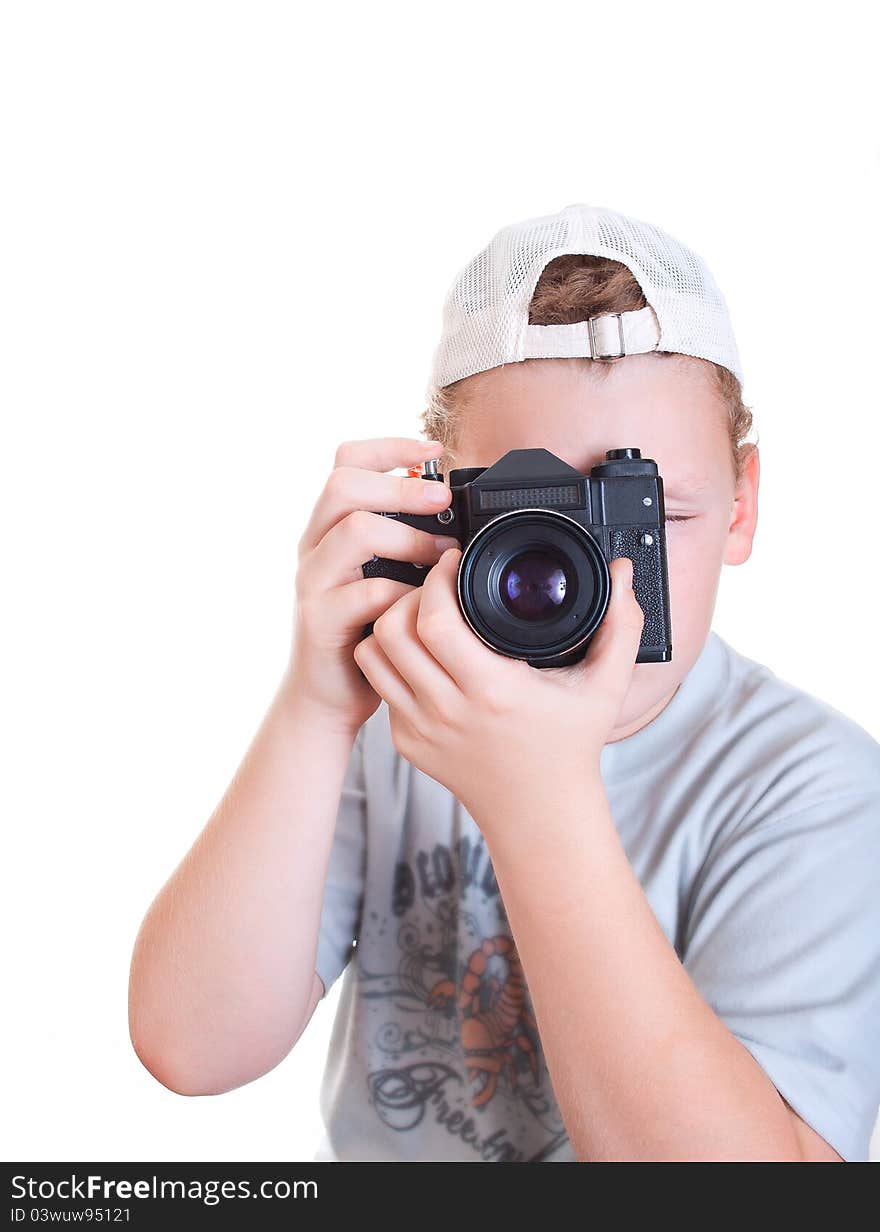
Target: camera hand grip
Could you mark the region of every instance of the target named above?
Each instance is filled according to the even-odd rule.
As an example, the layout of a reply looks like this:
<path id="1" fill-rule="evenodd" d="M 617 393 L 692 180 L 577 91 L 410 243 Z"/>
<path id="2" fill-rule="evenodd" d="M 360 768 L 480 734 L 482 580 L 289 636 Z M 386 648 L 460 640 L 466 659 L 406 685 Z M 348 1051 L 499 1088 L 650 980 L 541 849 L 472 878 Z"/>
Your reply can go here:
<path id="1" fill-rule="evenodd" d="M 665 661 L 671 658 L 671 634 L 665 552 L 662 551 L 661 538 L 664 532 L 655 528 L 648 534 L 639 528 L 613 529 L 610 536 L 610 559 L 628 555 L 633 564 L 633 589 L 644 613 L 644 623 L 637 662 L 650 662 Z"/>

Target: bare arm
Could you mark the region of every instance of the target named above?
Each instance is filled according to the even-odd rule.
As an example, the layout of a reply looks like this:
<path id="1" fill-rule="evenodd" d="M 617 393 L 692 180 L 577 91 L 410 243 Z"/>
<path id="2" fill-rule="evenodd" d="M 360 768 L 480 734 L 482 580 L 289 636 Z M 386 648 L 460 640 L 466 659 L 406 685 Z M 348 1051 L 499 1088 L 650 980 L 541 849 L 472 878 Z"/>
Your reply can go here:
<path id="1" fill-rule="evenodd" d="M 581 785 L 551 806 L 545 793 L 530 800 L 526 791 L 494 805 L 512 834 L 529 832 L 513 820 L 553 816 L 554 827 L 542 826 L 534 842 L 514 844 L 501 831 L 488 846 L 528 984 L 554 1090 L 574 1149 L 579 1160 L 698 1161 L 833 1161 L 841 1157 L 791 1110 L 758 1063 L 701 996 L 662 931 L 623 850 L 601 777 L 586 771 Z"/>
<path id="2" fill-rule="evenodd" d="M 135 946 L 131 975 L 130 1018 L 132 1041 L 141 1061 L 163 1084 L 183 1094 L 214 1094 L 246 1083 L 277 1065 L 295 1043 L 324 990 L 314 968 L 324 884 L 344 772 L 353 742 L 353 733 L 334 729 L 298 701 L 286 680 L 276 695 L 244 759 L 217 810 L 147 913 Z"/>

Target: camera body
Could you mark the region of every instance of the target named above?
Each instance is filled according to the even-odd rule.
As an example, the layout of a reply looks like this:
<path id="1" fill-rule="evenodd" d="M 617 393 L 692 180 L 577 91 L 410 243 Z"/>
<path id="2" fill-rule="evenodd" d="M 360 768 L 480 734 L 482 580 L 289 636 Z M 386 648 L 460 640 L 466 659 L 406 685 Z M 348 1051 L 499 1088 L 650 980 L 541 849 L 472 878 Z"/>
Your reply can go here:
<path id="1" fill-rule="evenodd" d="M 609 561 L 627 555 L 633 563 L 633 589 L 646 617 L 636 662 L 668 662 L 672 657 L 663 485 L 656 463 L 633 448 L 607 450 L 605 461 L 583 474 L 544 448 L 511 450 L 490 467 L 453 469 L 448 477 L 453 499 L 447 508 L 434 515 L 384 514 L 430 533 L 456 536 L 463 550 L 458 573 L 458 604 L 470 628 L 495 652 L 525 660 L 537 667 L 561 667 L 581 660 L 607 609 L 611 591 Z M 364 577 L 387 577 L 418 586 L 423 583 L 427 570 L 411 563 L 376 557 L 362 565 Z M 424 478 L 444 481 L 432 464 Z"/>

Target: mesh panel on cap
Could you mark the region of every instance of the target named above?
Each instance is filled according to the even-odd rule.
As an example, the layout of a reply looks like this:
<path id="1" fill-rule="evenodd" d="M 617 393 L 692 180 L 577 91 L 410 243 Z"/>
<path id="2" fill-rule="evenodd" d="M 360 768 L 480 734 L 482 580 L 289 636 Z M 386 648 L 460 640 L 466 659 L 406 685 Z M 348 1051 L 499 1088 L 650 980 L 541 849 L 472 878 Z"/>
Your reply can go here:
<path id="1" fill-rule="evenodd" d="M 428 396 L 458 379 L 524 358 L 529 303 L 543 268 L 554 258 L 567 254 L 595 255 L 620 261 L 631 270 L 660 323 L 659 350 L 677 352 L 721 363 L 743 381 L 738 351 L 725 301 L 704 261 L 692 251 L 656 226 L 605 208 L 574 204 L 555 214 L 506 226 L 461 270 L 447 295 L 443 310 L 441 339 L 434 353 Z"/>

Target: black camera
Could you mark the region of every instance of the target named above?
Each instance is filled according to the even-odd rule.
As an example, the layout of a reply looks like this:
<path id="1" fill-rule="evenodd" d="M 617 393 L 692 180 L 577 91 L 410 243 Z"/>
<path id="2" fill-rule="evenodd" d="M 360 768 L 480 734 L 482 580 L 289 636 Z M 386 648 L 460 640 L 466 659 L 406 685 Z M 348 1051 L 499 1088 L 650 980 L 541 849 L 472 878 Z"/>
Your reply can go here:
<path id="1" fill-rule="evenodd" d="M 656 463 L 633 448 L 607 450 L 605 461 L 585 475 L 545 449 L 511 450 L 489 468 L 453 469 L 448 477 L 453 501 L 436 515 L 385 513 L 421 530 L 458 537 L 463 550 L 458 573 L 458 599 L 463 616 L 473 631 L 494 651 L 542 667 L 566 666 L 581 659 L 607 610 L 611 589 L 610 560 L 628 555 L 633 563 L 633 588 L 645 616 L 637 662 L 666 662 L 672 659 L 663 487 Z M 424 566 L 377 557 L 361 566 L 365 577 L 386 577 L 419 586 L 427 574 Z M 444 481 L 434 462 L 425 464 L 425 478 Z"/>

